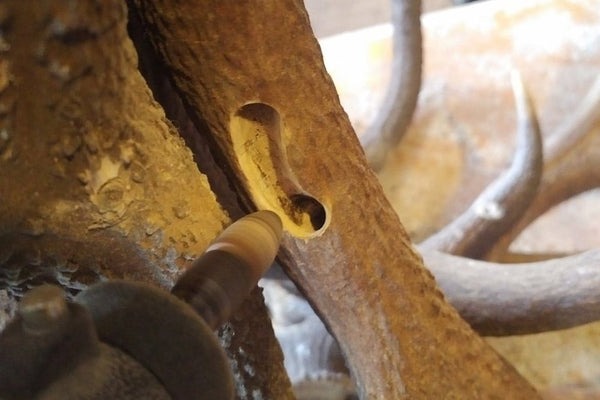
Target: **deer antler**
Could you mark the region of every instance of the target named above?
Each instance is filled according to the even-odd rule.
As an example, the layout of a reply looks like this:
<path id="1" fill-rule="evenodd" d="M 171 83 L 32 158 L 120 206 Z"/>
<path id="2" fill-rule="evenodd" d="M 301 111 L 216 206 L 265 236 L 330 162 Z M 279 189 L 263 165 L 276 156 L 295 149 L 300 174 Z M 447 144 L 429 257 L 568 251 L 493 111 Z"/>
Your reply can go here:
<path id="1" fill-rule="evenodd" d="M 397 144 L 406 132 L 415 109 L 421 84 L 422 44 L 420 21 L 421 1 L 412 1 L 392 0 L 392 21 L 394 26 L 393 41 L 393 54 L 392 69 L 388 89 L 380 109 L 374 121 L 364 134 L 360 136 L 361 143 L 369 161 L 370 166 L 376 171 L 381 169 L 387 156 L 387 152 Z"/>
<path id="2" fill-rule="evenodd" d="M 600 163 L 600 140 L 589 131 L 600 117 L 600 77 L 598 79 L 574 115 L 551 138 L 547 145 L 547 160 L 544 166 L 546 170 L 542 179 L 542 145 L 532 109 L 523 96 L 517 100 L 521 126 L 530 125 L 531 130 L 520 129 L 520 142 L 510 170 L 489 187 L 480 198 L 494 201 L 505 210 L 503 222 L 478 219 L 472 207 L 462 219 L 470 222 L 464 225 L 452 224 L 443 230 L 446 240 L 430 239 L 420 245 L 425 263 L 435 276 L 446 297 L 467 321 L 482 335 L 523 334 L 570 327 L 600 319 L 600 296 L 597 291 L 600 275 L 600 250 L 550 260 L 509 265 L 473 260 L 432 251 L 438 247 L 445 251 L 472 257 L 481 257 L 491 250 L 496 251 L 495 243 L 506 241 L 506 246 L 530 222 L 550 207 L 579 192 L 597 186 L 600 181 L 600 169 L 590 167 Z M 334 350 L 324 347 L 337 345 L 320 337 L 304 338 L 304 344 L 319 352 L 337 354 Z M 284 348 L 293 349 L 294 337 L 282 335 Z M 322 363 L 317 371 L 341 372 Z M 375 167 L 382 162 L 374 159 L 368 162 Z M 450 232 L 459 232 L 457 240 L 453 241 Z M 317 335 L 329 335 L 322 326 Z M 536 198 L 536 187 L 541 182 L 541 189 Z M 572 177 L 579 177 L 575 183 L 568 184 Z M 368 138 L 377 137 L 376 133 L 370 132 Z M 300 313 L 308 311 L 305 303 Z M 305 319 L 315 324 L 313 316 Z M 371 156 L 374 152 L 366 149 L 367 155 Z M 385 155 L 379 155 L 379 160 L 385 160 Z M 385 141 L 386 135 L 382 133 L 381 140 Z M 390 149 L 389 141 L 383 147 Z"/>
<path id="3" fill-rule="evenodd" d="M 467 211 L 441 230 L 424 241 L 419 247 L 422 252 L 437 250 L 452 254 L 475 258 L 483 257 L 491 248 L 496 241 L 515 224 L 525 212 L 536 194 L 542 174 L 543 163 L 541 134 L 534 109 L 519 74 L 515 72 L 512 77 L 513 89 L 517 106 L 518 136 L 517 148 L 510 167 L 507 171 L 485 189 L 467 210 Z"/>
<path id="4" fill-rule="evenodd" d="M 535 391 L 459 318 L 458 314 L 444 302 L 430 274 L 423 266 L 367 163 L 347 117 L 340 105 L 332 82 L 323 69 L 321 55 L 300 2 L 287 0 L 274 5 L 268 2 L 244 3 L 210 1 L 200 10 L 194 1 L 180 1 L 175 8 L 165 1 L 136 2 L 149 26 L 149 37 L 159 39 L 155 46 L 171 72 L 176 86 L 196 120 L 205 121 L 232 181 L 246 201 L 277 212 L 287 233 L 282 242 L 280 258 L 303 292 L 308 294 L 338 340 L 349 364 L 362 398 L 433 398 L 452 397 L 493 398 L 499 391 L 512 398 L 537 399 Z M 445 346 L 450 336 L 456 345 L 450 352 Z M 464 346 L 477 353 L 477 358 L 458 349 Z M 268 24 L 284 14 L 286 23 Z M 293 50 L 289 45 L 289 37 L 295 38 Z M 369 232 L 370 239 L 366 244 L 364 232 Z M 426 372 L 426 365 L 436 366 Z"/>
<path id="5" fill-rule="evenodd" d="M 544 167 L 544 172 L 538 193 L 523 216 L 494 246 L 493 250 L 490 254 L 490 259 L 502 259 L 512 241 L 534 220 L 552 207 L 578 194 L 596 187 L 600 186 L 600 136 L 595 128 L 600 122 L 600 76 L 598 76 L 587 94 L 568 120 L 563 123 L 550 137 L 546 146 L 546 159 Z"/>
<path id="6" fill-rule="evenodd" d="M 446 297 L 472 327 L 481 334 L 493 336 L 526 334 L 567 328 L 595 321 L 600 318 L 600 250 L 593 250 L 572 256 L 544 261 L 508 265 L 467 259 L 432 251 L 423 254 L 425 263 L 436 278 Z"/>

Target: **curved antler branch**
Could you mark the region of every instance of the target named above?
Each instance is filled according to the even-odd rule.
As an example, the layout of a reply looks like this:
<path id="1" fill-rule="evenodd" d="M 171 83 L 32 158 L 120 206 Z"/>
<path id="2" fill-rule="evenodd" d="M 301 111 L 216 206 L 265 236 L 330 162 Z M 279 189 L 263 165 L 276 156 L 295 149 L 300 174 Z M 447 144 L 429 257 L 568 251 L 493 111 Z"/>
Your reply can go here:
<path id="1" fill-rule="evenodd" d="M 397 144 L 406 132 L 416 106 L 421 83 L 422 51 L 421 28 L 420 23 L 421 1 L 392 0 L 392 22 L 394 26 L 393 41 L 393 57 L 390 83 L 382 105 L 374 121 L 361 137 L 361 143 L 372 168 L 377 171 L 381 169 L 386 158 L 387 152 Z"/>
<path id="2" fill-rule="evenodd" d="M 518 129 L 517 148 L 510 168 L 494 182 L 487 187 L 464 213 L 440 231 L 423 242 L 420 247 L 423 251 L 435 250 L 475 258 L 481 258 L 489 251 L 498 238 L 513 226 L 525 212 L 535 196 L 541 177 L 543 168 L 542 141 L 538 123 L 532 103 L 517 72 L 512 75 L 513 88 L 517 110 Z"/>
<path id="3" fill-rule="evenodd" d="M 525 214 L 496 244 L 490 254 L 490 259 L 498 260 L 502 259 L 513 240 L 533 221 L 552 207 L 576 195 L 599 186 L 600 182 L 600 138 L 597 127 L 600 122 L 600 75 L 593 83 L 591 88 L 585 97 L 569 119 L 564 122 L 550 137 L 546 146 L 546 153 L 543 177 L 537 194 Z"/>
<path id="4" fill-rule="evenodd" d="M 473 260 L 432 251 L 423 254 L 425 263 L 434 275 L 446 297 L 466 321 L 481 335 L 496 336 L 527 334 L 573 327 L 600 319 L 600 293 L 597 289 L 600 285 L 600 249 L 563 258 L 522 264 L 507 265 Z M 273 325 L 286 357 L 286 369 L 294 372 L 293 379 L 294 383 L 318 386 L 314 380 L 323 377 L 331 381 L 348 372 L 340 360 L 339 344 L 333 339 L 321 321 L 303 298 L 278 275 L 262 282 L 267 294 L 266 301 L 273 314 Z"/>
<path id="5" fill-rule="evenodd" d="M 304 293 L 309 297 L 338 339 L 356 382 L 360 398 L 494 398 L 499 393 L 508 398 L 530 399 L 539 398 L 534 389 L 481 340 L 443 300 L 429 272 L 425 270 L 374 175 L 368 166 L 330 79 L 324 69 L 320 52 L 301 2 L 290 0 L 279 2 L 234 2 L 208 1 L 200 10 L 194 1 L 179 1 L 174 8 L 170 1 L 136 1 L 151 28 L 149 34 L 172 74 L 175 84 L 197 119 L 205 121 L 230 173 L 231 180 L 245 199 L 275 210 L 282 220 L 286 231 L 278 258 Z M 290 46 L 289 37 L 294 37 L 294 46 Z"/>
<path id="6" fill-rule="evenodd" d="M 600 250 L 594 250 L 572 256 L 539 262 L 520 264 L 499 264 L 467 259 L 437 252 L 427 252 L 423 254 L 425 263 L 434 275 L 448 300 L 459 312 L 462 317 L 480 334 L 497 336 L 534 333 L 567 328 L 595 321 L 600 318 Z"/>

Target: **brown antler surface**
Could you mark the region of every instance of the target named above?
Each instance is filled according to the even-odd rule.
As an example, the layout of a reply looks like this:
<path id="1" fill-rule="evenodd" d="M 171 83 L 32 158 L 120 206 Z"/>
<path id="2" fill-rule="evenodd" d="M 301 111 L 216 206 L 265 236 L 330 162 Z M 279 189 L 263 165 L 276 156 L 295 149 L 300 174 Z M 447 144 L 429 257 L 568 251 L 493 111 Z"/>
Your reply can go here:
<path id="1" fill-rule="evenodd" d="M 600 250 L 595 250 L 572 256 L 540 262 L 508 265 L 472 260 L 433 251 L 424 254 L 425 263 L 434 274 L 446 297 L 466 321 L 480 334 L 496 336 L 528 334 L 568 328 L 600 319 L 600 294 L 597 289 L 600 284 Z M 338 384 L 339 376 L 347 373 L 344 365 L 339 362 L 339 347 L 303 298 L 284 281 L 265 280 L 264 285 L 276 333 L 286 357 L 286 367 L 293 382 L 300 387 L 322 388 L 327 386 L 332 393 Z M 332 399 L 343 398 L 330 395 Z M 322 383 L 323 378 L 330 384 Z"/>
<path id="2" fill-rule="evenodd" d="M 206 2 L 202 8 L 194 2 L 138 1 L 138 6 L 156 41 L 156 47 L 165 59 L 186 102 L 211 131 L 233 180 L 259 208 L 269 208 L 280 215 L 288 232 L 280 255 L 289 273 L 309 297 L 338 339 L 363 398 L 375 399 L 488 398 L 537 398 L 535 391 L 475 334 L 444 301 L 409 240 L 367 164 L 347 117 L 340 106 L 332 83 L 324 69 L 318 45 L 310 30 L 306 13 L 299 2 L 255 3 Z"/>
<path id="3" fill-rule="evenodd" d="M 412 220 L 411 230 L 423 238 L 442 220 L 458 213 L 490 177 L 489 171 L 499 169 L 498 156 L 514 146 L 505 133 L 510 131 L 509 98 L 503 81 L 509 68 L 516 66 L 523 70 L 542 117 L 543 126 L 551 127 L 561 120 L 567 121 L 561 129 L 545 131 L 547 166 L 552 165 L 552 142 L 585 136 L 573 149 L 564 144 L 556 147 L 569 155 L 569 163 L 562 161 L 553 174 L 554 189 L 540 193 L 532 210 L 540 206 L 542 197 L 554 204 L 586 187 L 595 187 L 594 178 L 598 170 L 593 163 L 599 130 L 594 122 L 598 112 L 597 83 L 590 85 L 597 71 L 598 47 L 587 45 L 598 41 L 597 16 L 595 2 L 563 2 L 545 1 L 535 5 L 512 1 L 499 3 L 489 2 L 424 17 L 426 60 L 425 94 L 421 100 L 417 124 L 397 149 L 390 148 L 388 163 L 380 174 L 402 220 Z M 457 299 L 473 323 L 488 334 L 509 334 L 493 320 L 508 322 L 507 328 L 516 333 L 562 328 L 596 319 L 598 306 L 593 285 L 597 278 L 596 251 L 559 260 L 516 266 L 488 263 L 473 263 L 468 259 L 440 255 L 431 265 L 442 271 L 440 285 L 448 290 L 448 297 Z M 522 338 L 499 338 L 505 344 L 501 353 L 518 364 L 520 369 L 541 388 L 575 376 L 595 382 L 594 360 L 598 323 L 584 327 Z M 531 314 L 517 305 L 515 312 L 501 305 L 503 301 L 512 306 L 511 293 L 531 307 Z M 477 307 L 476 290 L 478 279 L 489 292 L 491 299 L 481 292 L 484 308 Z M 556 258 L 558 254 L 534 254 L 514 262 L 537 261 L 541 258 Z M 561 35 L 550 45 L 546 38 L 558 31 L 554 25 L 560 15 Z M 349 41 L 354 45 L 366 39 L 364 32 L 355 32 Z M 316 347 L 328 342 L 322 338 L 306 338 L 302 343 L 312 343 Z M 340 71 L 343 94 L 348 88 L 347 71 Z M 535 241 L 546 242 L 553 232 L 538 232 Z M 578 106 L 575 100 L 591 86 L 588 97 Z M 353 51 L 337 56 L 352 65 Z M 375 42 L 361 55 L 379 49 L 383 43 Z M 535 344 L 547 337 L 548 346 L 541 351 Z M 499 275 L 499 286 L 485 285 Z M 535 366 L 522 361 L 529 356 L 538 362 Z M 568 351 L 576 347 L 583 349 L 572 357 Z M 571 282 L 572 294 L 560 283 Z M 348 107 L 350 117 L 361 112 Z M 579 273 L 591 283 L 579 282 Z M 476 303 L 467 307 L 466 296 Z M 585 176 L 572 182 L 566 177 Z M 463 286 L 475 290 L 464 294 Z M 336 43 L 343 46 L 345 42 L 336 37 Z M 507 225 L 509 236 L 514 227 Z M 468 273 L 459 273 L 464 265 Z M 324 47 L 332 46 L 326 38 Z M 358 126 L 365 125 L 359 116 Z M 575 166 L 573 174 L 569 173 L 570 166 Z M 294 344 L 285 343 L 292 350 Z"/>
<path id="4" fill-rule="evenodd" d="M 4 139 L 0 157 L 0 208 L 2 261 L 15 260 L 3 265 L 2 272 L 6 276 L 24 260 L 19 277 L 23 281 L 40 266 L 47 265 L 65 268 L 64 284 L 72 283 L 75 289 L 100 277 L 145 280 L 168 286 L 170 280 L 185 263 L 184 255 L 201 251 L 229 220 L 214 198 L 204 176 L 195 167 L 190 154 L 152 97 L 137 69 L 135 53 L 126 32 L 126 8 L 118 1 L 107 1 L 96 9 L 81 4 L 72 8 L 64 1 L 43 5 L 32 2 L 14 1 L 2 4 L 5 17 L 11 21 L 4 33 L 10 48 L 3 57 L 9 84 L 1 93 L 3 104 L 9 105 L 9 113 L 2 116 Z"/>
<path id="5" fill-rule="evenodd" d="M 0 287 L 9 289 L 14 294 L 45 281 L 56 282 L 74 293 L 101 279 L 124 278 L 169 288 L 176 276 L 231 221 L 213 194 L 205 175 L 199 172 L 190 152 L 153 98 L 137 67 L 137 56 L 127 33 L 127 10 L 123 1 L 115 0 L 81 2 L 63 1 L 44 2 L 15 0 L 0 3 L 1 56 L 0 63 L 0 219 Z M 252 377 L 244 376 L 249 388 L 261 388 L 255 393 L 281 398 L 292 398 L 289 382 L 283 370 L 281 353 L 275 341 L 260 295 L 257 290 L 229 328 L 238 333 L 233 342 L 232 358 L 241 371 L 254 370 Z"/>
<path id="6" fill-rule="evenodd" d="M 499 264 L 457 257 L 437 252 L 428 252 L 423 254 L 426 265 L 431 270 L 447 298 L 469 324 L 481 334 L 494 336 L 527 334 L 567 328 L 595 321 L 600 319 L 600 249 L 572 256 L 522 264 Z"/>

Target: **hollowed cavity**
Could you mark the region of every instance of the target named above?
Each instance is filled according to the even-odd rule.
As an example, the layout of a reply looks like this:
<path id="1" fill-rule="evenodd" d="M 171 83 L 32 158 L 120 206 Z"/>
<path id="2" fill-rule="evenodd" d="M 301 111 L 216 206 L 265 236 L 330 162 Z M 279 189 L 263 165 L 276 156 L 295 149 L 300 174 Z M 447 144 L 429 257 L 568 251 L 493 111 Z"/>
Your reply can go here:
<path id="1" fill-rule="evenodd" d="M 316 231 L 320 229 L 325 225 L 327 217 L 326 211 L 323 205 L 314 198 L 310 196 L 302 194 L 291 195 L 292 206 L 301 213 L 309 216 L 312 227 Z"/>
<path id="2" fill-rule="evenodd" d="M 318 235 L 323 232 L 327 225 L 329 215 L 325 206 L 301 187 L 290 168 L 287 159 L 281 136 L 282 125 L 279 113 L 272 107 L 263 103 L 252 103 L 243 106 L 233 115 L 230 124 L 233 146 L 240 167 L 245 177 L 247 187 L 253 200 L 259 209 L 267 209 L 276 212 L 282 220 L 284 229 L 296 237 L 309 238 Z"/>

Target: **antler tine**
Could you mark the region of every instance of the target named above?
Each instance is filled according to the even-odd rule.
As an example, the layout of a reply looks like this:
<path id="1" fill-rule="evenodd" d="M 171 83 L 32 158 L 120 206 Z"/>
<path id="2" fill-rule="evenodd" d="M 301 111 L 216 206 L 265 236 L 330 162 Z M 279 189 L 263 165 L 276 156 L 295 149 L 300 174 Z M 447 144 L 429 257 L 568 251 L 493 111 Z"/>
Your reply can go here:
<path id="1" fill-rule="evenodd" d="M 432 251 L 423 253 L 425 264 L 430 269 L 448 300 L 459 312 L 462 317 L 480 334 L 492 336 L 527 334 L 567 328 L 595 321 L 600 319 L 600 250 L 594 250 L 567 257 L 538 262 L 511 265 L 472 260 Z"/>
<path id="2" fill-rule="evenodd" d="M 543 164 L 541 135 L 535 112 L 520 76 L 517 72 L 513 72 L 512 81 L 517 111 L 518 130 L 516 151 L 510 167 L 507 171 L 485 189 L 468 209 L 460 216 L 444 228 L 421 243 L 419 247 L 423 251 L 437 250 L 473 258 L 480 258 L 486 255 L 496 241 L 520 219 L 527 209 L 534 197 L 542 175 Z"/>
<path id="3" fill-rule="evenodd" d="M 591 88 L 570 118 L 559 127 L 547 142 L 544 172 L 538 192 L 524 216 L 503 237 L 498 240 L 493 249 L 489 254 L 489 260 L 503 260 L 508 248 L 514 239 L 533 221 L 552 207 L 576 195 L 599 186 L 600 182 L 600 139 L 597 128 L 600 123 L 600 74 L 593 83 Z"/>
<path id="4" fill-rule="evenodd" d="M 389 150 L 400 141 L 407 129 L 415 109 L 421 84 L 422 56 L 422 46 L 420 21 L 421 1 L 399 0 L 392 0 L 392 22 L 394 26 L 393 43 L 393 57 L 390 81 L 384 100 L 374 121 L 361 137 L 361 143 L 372 168 L 377 171 L 382 168 Z"/>

